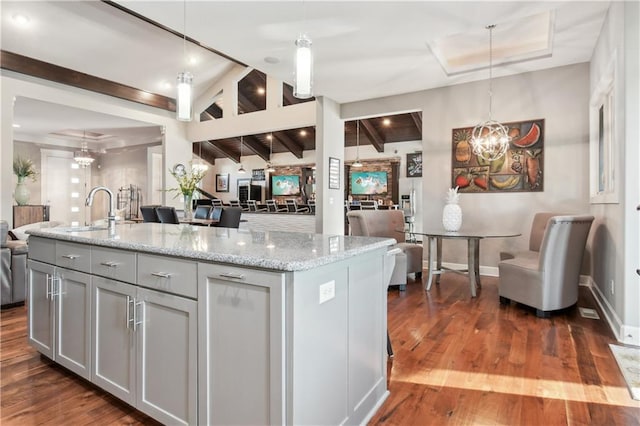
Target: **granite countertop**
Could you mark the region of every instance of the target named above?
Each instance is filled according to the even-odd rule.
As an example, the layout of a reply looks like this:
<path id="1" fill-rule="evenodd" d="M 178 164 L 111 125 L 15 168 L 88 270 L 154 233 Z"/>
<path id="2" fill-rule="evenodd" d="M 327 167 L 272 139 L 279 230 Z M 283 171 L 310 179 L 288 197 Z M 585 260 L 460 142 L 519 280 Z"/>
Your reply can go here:
<path id="1" fill-rule="evenodd" d="M 266 232 L 237 229 L 196 226 L 183 224 L 179 225 L 152 223 L 141 223 L 137 224 L 120 224 L 116 226 L 116 236 L 109 236 L 107 229 L 67 228 L 59 227 L 28 230 L 29 235 L 99 246 L 115 248 L 147 253 L 182 257 L 191 259 L 233 264 L 282 271 L 296 271 L 307 270 L 380 248 L 395 244 L 395 240 L 386 238 L 358 237 L 305 233 L 270 231 Z"/>

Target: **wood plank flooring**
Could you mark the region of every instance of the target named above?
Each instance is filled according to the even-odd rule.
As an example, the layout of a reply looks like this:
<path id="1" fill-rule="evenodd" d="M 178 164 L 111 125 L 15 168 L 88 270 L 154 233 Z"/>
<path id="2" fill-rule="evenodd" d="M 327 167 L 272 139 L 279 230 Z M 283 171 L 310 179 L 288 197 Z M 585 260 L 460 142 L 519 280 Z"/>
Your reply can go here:
<path id="1" fill-rule="evenodd" d="M 576 307 L 547 319 L 537 319 L 534 311 L 515 304 L 504 308 L 498 304 L 497 279 L 485 277 L 477 298 L 471 300 L 466 278 L 450 273 L 443 275 L 441 285 L 426 293 L 419 282 L 410 282 L 406 292 L 389 291 L 389 330 L 396 356 L 388 362 L 388 384 L 390 395 L 369 425 L 480 425 L 493 424 L 516 425 L 640 425 L 640 402 L 632 400 L 608 346 L 615 339 L 603 320 L 581 318 Z M 141 425 L 158 424 L 153 420 L 41 356 L 26 343 L 26 308 L 18 307 L 2 311 L 0 319 L 0 425 L 51 425 Z M 579 306 L 597 308 L 587 288 L 581 288 Z"/>

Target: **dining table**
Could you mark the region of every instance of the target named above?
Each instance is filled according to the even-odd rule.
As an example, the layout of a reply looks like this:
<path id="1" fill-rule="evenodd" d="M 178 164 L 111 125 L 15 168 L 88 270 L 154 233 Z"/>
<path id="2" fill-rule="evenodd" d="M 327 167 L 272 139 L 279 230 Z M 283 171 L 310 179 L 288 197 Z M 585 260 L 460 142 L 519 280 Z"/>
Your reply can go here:
<path id="1" fill-rule="evenodd" d="M 456 231 L 447 231 L 441 228 L 432 228 L 413 233 L 426 237 L 428 244 L 429 251 L 428 258 L 429 271 L 425 289 L 430 290 L 435 276 L 436 284 L 440 283 L 440 275 L 447 270 L 460 273 L 466 273 L 468 274 L 471 297 L 476 297 L 476 288 L 481 286 L 479 270 L 480 246 L 480 241 L 484 239 L 493 238 L 503 238 L 516 237 L 521 235 L 521 233 L 507 230 L 463 229 Z M 467 269 L 455 269 L 447 268 L 442 266 L 442 240 L 457 240 L 467 240 Z M 434 260 L 436 264 L 434 269 Z"/>

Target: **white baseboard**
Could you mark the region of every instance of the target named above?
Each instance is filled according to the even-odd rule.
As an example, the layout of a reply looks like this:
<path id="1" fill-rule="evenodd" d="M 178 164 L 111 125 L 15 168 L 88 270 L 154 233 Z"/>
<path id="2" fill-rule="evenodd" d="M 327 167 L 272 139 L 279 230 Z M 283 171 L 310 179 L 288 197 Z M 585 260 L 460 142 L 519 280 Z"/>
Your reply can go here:
<path id="1" fill-rule="evenodd" d="M 604 315 L 606 321 L 618 341 L 622 343 L 636 346 L 640 346 L 640 327 L 631 326 L 623 324 L 614 309 L 590 276 L 581 275 L 579 285 L 588 287 L 593 296 Z M 490 267 L 480 265 L 480 274 L 486 276 L 499 277 L 499 271 L 498 267 Z M 468 264 L 449 263 L 443 262 L 442 266 L 451 269 L 466 269 Z M 423 267 L 427 270 L 429 265 L 427 259 L 423 263 Z"/>

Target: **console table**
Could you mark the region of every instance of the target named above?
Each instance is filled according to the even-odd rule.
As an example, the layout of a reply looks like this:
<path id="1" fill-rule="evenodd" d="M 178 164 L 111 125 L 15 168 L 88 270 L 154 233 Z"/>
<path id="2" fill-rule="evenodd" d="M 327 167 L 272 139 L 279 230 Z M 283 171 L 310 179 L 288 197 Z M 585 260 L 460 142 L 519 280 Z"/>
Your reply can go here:
<path id="1" fill-rule="evenodd" d="M 17 205 L 13 207 L 13 228 L 14 228 L 33 223 L 45 221 L 49 221 L 49 205 Z"/>

